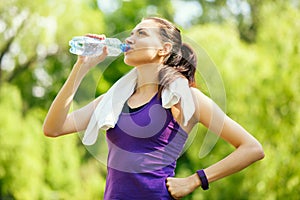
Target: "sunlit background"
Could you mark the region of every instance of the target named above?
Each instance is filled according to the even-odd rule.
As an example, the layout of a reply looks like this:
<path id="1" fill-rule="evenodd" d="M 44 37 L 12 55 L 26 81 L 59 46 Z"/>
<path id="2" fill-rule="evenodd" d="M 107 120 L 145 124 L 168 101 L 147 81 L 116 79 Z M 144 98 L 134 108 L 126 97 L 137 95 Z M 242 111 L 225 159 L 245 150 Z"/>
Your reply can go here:
<path id="1" fill-rule="evenodd" d="M 63 84 L 76 60 L 76 56 L 69 53 L 68 41 L 74 36 L 83 35 L 87 33 L 102 33 L 109 37 L 124 37 L 143 18 L 149 16 L 158 16 L 166 18 L 178 25 L 186 41 L 192 43 L 198 55 L 197 77 L 198 88 L 209 96 L 226 91 L 222 102 L 217 101 L 228 115 L 241 124 L 261 142 L 266 154 L 265 159 L 236 174 L 211 184 L 209 192 L 198 189 L 184 199 L 200 200 L 205 199 L 240 200 L 251 199 L 256 200 L 299 199 L 300 171 L 299 165 L 300 113 L 300 76 L 299 72 L 300 60 L 300 4 L 298 0 L 170 0 L 71 0 L 8 0 L 0 2 L 0 194 L 0 199 L 9 200 L 31 200 L 38 199 L 53 200 L 70 199 L 87 200 L 102 199 L 105 185 L 106 166 L 92 155 L 90 151 L 102 153 L 101 146 L 91 150 L 82 145 L 79 133 L 57 138 L 46 138 L 42 132 L 42 123 L 52 101 Z M 199 155 L 201 145 L 208 131 L 200 124 L 177 165 L 176 176 L 181 177 L 187 176 L 218 161 L 231 152 L 233 148 L 220 139 L 204 157 Z M 92 70 L 83 82 L 74 102 L 75 109 L 95 97 L 103 93 L 120 77 L 132 68 L 123 63 L 121 57 L 109 59 Z M 214 84 L 216 76 L 223 86 Z"/>

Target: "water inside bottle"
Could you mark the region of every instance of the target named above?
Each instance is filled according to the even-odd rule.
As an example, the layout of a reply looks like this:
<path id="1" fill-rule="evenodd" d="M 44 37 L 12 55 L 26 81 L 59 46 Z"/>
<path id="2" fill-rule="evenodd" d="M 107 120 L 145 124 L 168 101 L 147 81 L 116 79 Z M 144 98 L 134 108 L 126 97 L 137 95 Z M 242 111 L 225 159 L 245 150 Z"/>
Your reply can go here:
<path id="1" fill-rule="evenodd" d="M 117 39 L 112 38 L 108 38 L 105 40 L 101 41 L 93 38 L 87 37 L 73 37 L 71 41 L 69 41 L 70 49 L 69 51 L 74 54 L 81 55 L 89 56 L 92 55 L 99 55 L 102 53 L 102 49 L 105 44 L 108 48 L 108 56 L 116 56 L 120 55 L 120 53 L 128 51 L 131 47 L 127 44 L 123 43 L 123 44 Z"/>
<path id="2" fill-rule="evenodd" d="M 71 47 L 69 51 L 74 54 L 81 55 L 92 55 L 98 50 L 97 54 L 98 53 L 99 54 L 102 52 L 99 52 L 99 48 L 97 48 L 99 44 L 99 41 L 94 40 L 96 39 L 85 37 L 74 37 L 70 42 L 69 40 L 69 44 Z"/>

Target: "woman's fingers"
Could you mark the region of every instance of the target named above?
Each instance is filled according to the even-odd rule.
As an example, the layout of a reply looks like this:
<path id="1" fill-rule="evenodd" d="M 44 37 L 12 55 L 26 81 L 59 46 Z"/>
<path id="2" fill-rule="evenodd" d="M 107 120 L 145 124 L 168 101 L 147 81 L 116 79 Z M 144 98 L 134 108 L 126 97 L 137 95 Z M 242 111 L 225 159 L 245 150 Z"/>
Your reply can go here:
<path id="1" fill-rule="evenodd" d="M 101 35 L 97 34 L 93 34 L 90 33 L 86 34 L 86 36 L 97 39 L 102 40 L 103 40 L 107 37 L 103 34 L 99 34 Z"/>

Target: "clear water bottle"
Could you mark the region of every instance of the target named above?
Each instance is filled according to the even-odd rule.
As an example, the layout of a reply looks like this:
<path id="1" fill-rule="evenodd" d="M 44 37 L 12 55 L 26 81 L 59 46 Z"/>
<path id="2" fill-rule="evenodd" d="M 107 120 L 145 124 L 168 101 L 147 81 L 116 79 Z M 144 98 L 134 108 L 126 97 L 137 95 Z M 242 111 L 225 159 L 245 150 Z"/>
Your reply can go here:
<path id="1" fill-rule="evenodd" d="M 70 47 L 71 45 L 70 52 L 77 55 L 88 56 L 96 56 L 101 54 L 102 52 L 103 47 L 106 46 L 108 47 L 108 56 L 117 56 L 124 52 L 128 51 L 131 47 L 127 44 L 122 43 L 119 39 L 115 38 L 106 38 L 103 40 L 86 36 L 77 36 L 72 38 L 69 42 Z"/>

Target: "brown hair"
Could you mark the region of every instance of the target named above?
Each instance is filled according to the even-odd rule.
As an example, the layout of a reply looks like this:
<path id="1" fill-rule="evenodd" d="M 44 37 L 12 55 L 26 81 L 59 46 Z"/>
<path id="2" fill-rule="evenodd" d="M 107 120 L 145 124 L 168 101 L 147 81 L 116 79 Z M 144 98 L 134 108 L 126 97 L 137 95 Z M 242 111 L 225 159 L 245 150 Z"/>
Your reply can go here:
<path id="1" fill-rule="evenodd" d="M 184 76 L 188 80 L 189 86 L 196 87 L 195 78 L 195 74 L 197 63 L 197 58 L 195 53 L 191 47 L 187 43 L 182 43 L 181 34 L 180 30 L 173 24 L 167 20 L 162 18 L 154 17 L 148 17 L 143 20 L 153 20 L 159 24 L 159 33 L 163 42 L 169 42 L 172 44 L 172 48 L 171 52 L 165 59 L 162 67 L 159 72 L 159 95 L 164 87 L 168 86 L 171 82 L 175 80 L 176 78 Z"/>

